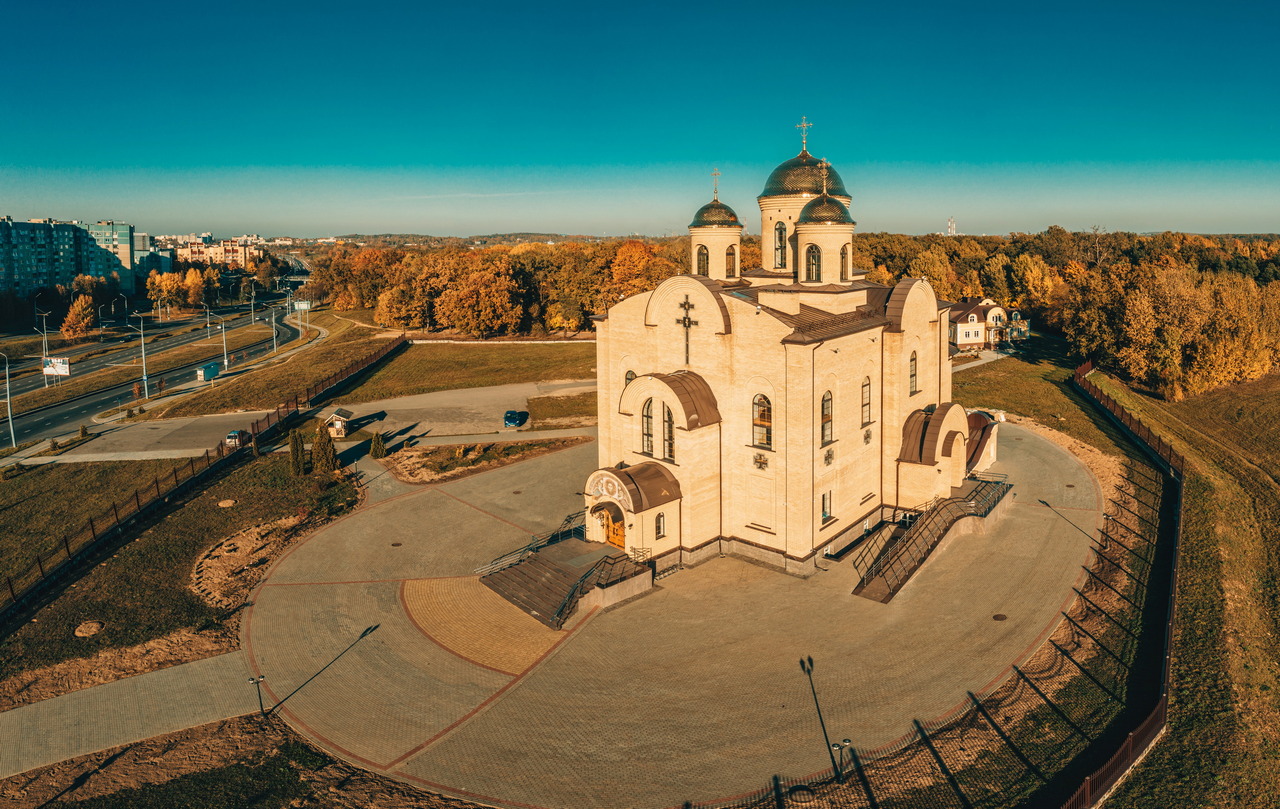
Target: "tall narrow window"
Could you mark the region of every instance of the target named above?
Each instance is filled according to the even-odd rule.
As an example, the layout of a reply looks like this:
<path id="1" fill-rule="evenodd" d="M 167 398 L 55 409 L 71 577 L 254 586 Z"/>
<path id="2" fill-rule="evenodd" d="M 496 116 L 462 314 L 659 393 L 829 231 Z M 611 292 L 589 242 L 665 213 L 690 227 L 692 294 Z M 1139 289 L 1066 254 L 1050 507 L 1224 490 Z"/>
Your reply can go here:
<path id="1" fill-rule="evenodd" d="M 655 518 L 654 533 L 656 539 L 664 538 L 666 534 L 665 519 L 665 513 L 658 513 Z"/>
<path id="2" fill-rule="evenodd" d="M 737 273 L 737 258 L 735 246 L 731 245 L 726 248 L 726 277 L 731 278 L 736 277 Z"/>
<path id="3" fill-rule="evenodd" d="M 833 441 L 833 397 L 831 391 L 828 391 L 823 394 L 821 401 L 821 441 L 824 445 Z"/>
<path id="4" fill-rule="evenodd" d="M 787 233 L 785 224 L 782 222 L 778 222 L 775 227 L 775 268 L 785 268 L 787 265 L 786 259 L 787 249 Z"/>
<path id="5" fill-rule="evenodd" d="M 840 258 L 840 281 L 846 281 L 850 280 L 849 275 L 849 247 L 846 245 L 841 247 Z"/>
<path id="6" fill-rule="evenodd" d="M 672 410 L 664 404 L 663 421 L 663 459 L 667 461 L 674 461 L 674 422 Z"/>
<path id="7" fill-rule="evenodd" d="M 815 245 L 809 245 L 806 251 L 805 272 L 805 280 L 809 282 L 821 282 L 821 254 L 819 248 Z"/>
<path id="8" fill-rule="evenodd" d="M 696 271 L 698 275 L 705 276 L 709 275 L 709 254 L 705 245 L 699 245 L 697 251 L 697 262 Z"/>
<path id="9" fill-rule="evenodd" d="M 632 382 L 636 377 L 635 371 L 628 370 L 625 375 L 624 387 Z"/>
<path id="10" fill-rule="evenodd" d="M 914 395 L 919 391 L 918 384 L 918 369 L 917 352 L 912 352 L 909 362 L 909 388 L 910 394 Z"/>
<path id="11" fill-rule="evenodd" d="M 832 492 L 829 491 L 822 494 L 821 503 L 821 518 L 824 523 L 833 518 L 832 503 Z"/>
<path id="12" fill-rule="evenodd" d="M 653 455 L 653 399 L 648 399 L 644 404 L 642 410 L 641 424 L 642 430 L 642 444 L 641 453 L 648 455 Z"/>
<path id="13" fill-rule="evenodd" d="M 772 415 L 770 399 L 761 394 L 754 397 L 752 409 L 753 444 L 758 447 L 766 449 L 772 449 Z"/>
<path id="14" fill-rule="evenodd" d="M 864 377 L 861 388 L 861 405 L 862 425 L 866 426 L 870 424 L 872 420 L 871 393 L 871 382 L 870 377 Z"/>

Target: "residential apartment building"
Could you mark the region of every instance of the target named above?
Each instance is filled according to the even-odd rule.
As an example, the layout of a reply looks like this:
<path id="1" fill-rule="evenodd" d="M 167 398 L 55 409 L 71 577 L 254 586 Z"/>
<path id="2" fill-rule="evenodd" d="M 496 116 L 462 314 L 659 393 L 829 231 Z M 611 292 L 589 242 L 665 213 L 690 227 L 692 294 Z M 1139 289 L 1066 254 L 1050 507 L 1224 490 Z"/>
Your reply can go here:
<path id="1" fill-rule="evenodd" d="M 263 250 L 256 246 L 240 244 L 233 239 L 209 243 L 190 243 L 176 247 L 176 258 L 185 261 L 202 261 L 212 265 L 246 268 L 251 263 L 259 261 L 263 256 Z"/>
<path id="2" fill-rule="evenodd" d="M 106 220 L 90 225 L 73 221 L 65 222 L 52 219 L 35 219 L 24 222 L 0 216 L 0 291 L 25 296 L 43 288 L 51 288 L 58 285 L 69 286 L 74 278 L 81 274 L 105 278 L 118 272 L 122 290 L 135 291 L 138 273 L 135 266 L 133 225 Z"/>

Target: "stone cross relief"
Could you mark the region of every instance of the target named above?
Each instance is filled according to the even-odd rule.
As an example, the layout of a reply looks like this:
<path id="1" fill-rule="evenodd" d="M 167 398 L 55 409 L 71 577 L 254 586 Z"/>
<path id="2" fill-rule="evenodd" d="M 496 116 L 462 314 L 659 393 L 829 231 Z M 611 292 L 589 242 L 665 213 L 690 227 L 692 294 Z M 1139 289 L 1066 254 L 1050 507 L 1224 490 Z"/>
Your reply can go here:
<path id="1" fill-rule="evenodd" d="M 679 308 L 685 311 L 683 316 L 675 321 L 677 325 L 683 326 L 684 332 L 685 354 L 685 365 L 688 365 L 690 361 L 690 330 L 692 326 L 698 325 L 698 321 L 690 319 L 690 313 L 696 306 L 690 302 L 689 296 L 686 294 L 682 303 L 678 304 Z"/>

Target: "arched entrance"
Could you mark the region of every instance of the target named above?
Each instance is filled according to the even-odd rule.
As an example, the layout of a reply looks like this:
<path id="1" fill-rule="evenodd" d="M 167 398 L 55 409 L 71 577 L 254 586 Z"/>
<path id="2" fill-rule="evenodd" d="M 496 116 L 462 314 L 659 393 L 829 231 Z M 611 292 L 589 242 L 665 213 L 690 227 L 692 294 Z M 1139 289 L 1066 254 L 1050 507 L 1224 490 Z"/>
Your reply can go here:
<path id="1" fill-rule="evenodd" d="M 591 514 L 600 521 L 605 539 L 608 544 L 625 550 L 625 517 L 621 508 L 615 503 L 608 501 L 603 501 L 592 507 Z"/>

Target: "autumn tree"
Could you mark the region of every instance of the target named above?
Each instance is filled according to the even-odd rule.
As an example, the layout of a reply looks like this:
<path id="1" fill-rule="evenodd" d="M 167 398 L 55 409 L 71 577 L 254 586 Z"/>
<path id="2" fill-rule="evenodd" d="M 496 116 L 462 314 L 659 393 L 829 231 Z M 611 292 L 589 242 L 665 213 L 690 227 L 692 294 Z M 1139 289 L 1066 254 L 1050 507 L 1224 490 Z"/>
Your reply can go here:
<path id="1" fill-rule="evenodd" d="M 69 310 L 61 327 L 61 332 L 64 337 L 71 339 L 83 338 L 96 326 L 96 321 L 93 300 L 90 295 L 83 294 L 76 297 Z"/>
<path id="2" fill-rule="evenodd" d="M 461 332 L 477 337 L 486 337 L 513 332 L 518 326 L 522 317 L 518 305 L 518 289 L 511 276 L 496 269 L 488 269 L 472 273 L 461 279 L 442 294 L 437 302 L 437 312 L 442 321 Z"/>
<path id="3" fill-rule="evenodd" d="M 962 285 L 944 251 L 936 248 L 932 248 L 917 256 L 909 265 L 909 276 L 928 279 L 938 299 L 954 301 L 961 297 Z"/>

